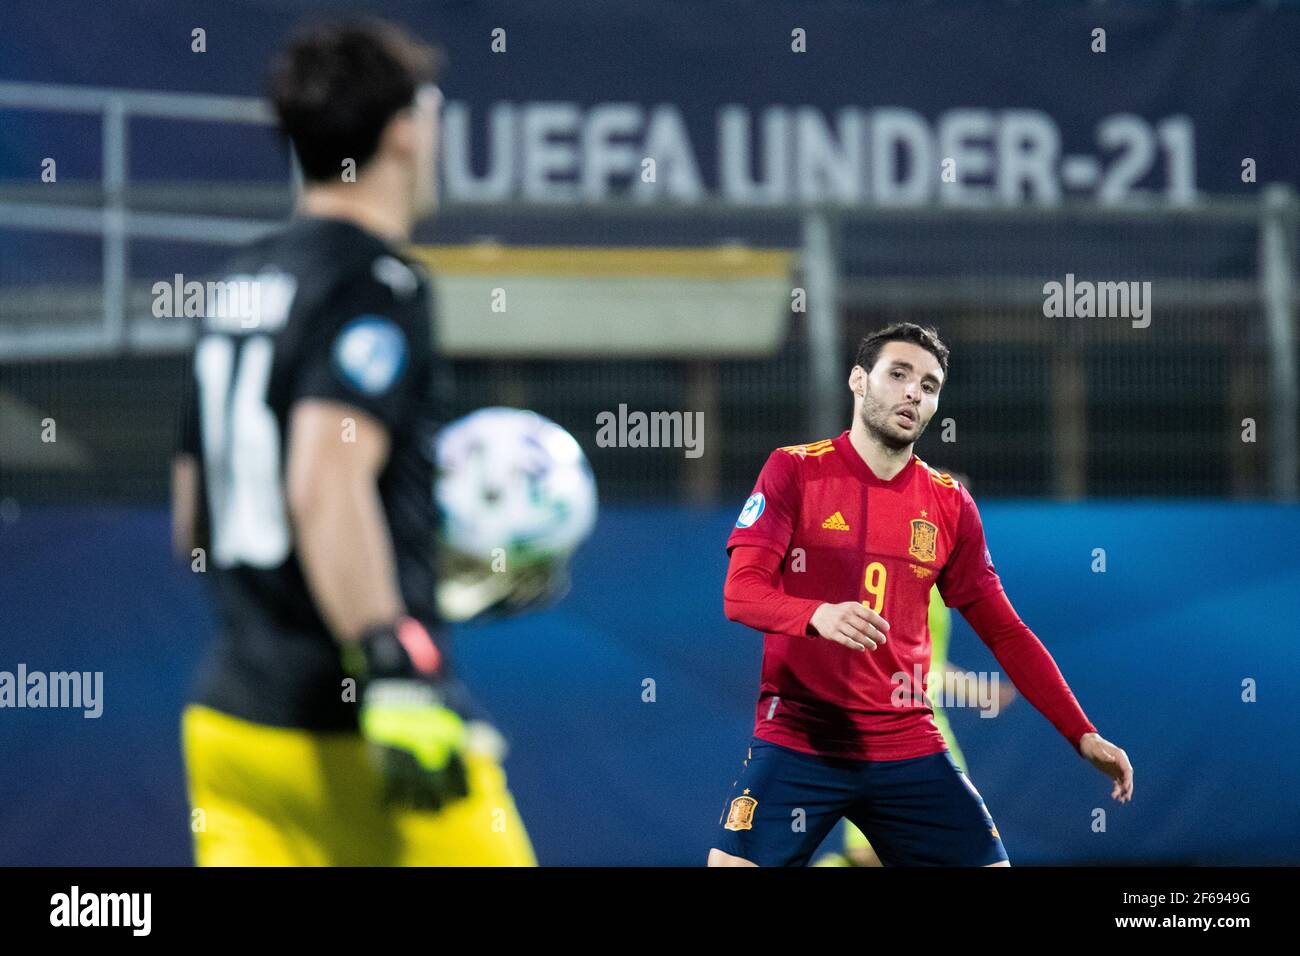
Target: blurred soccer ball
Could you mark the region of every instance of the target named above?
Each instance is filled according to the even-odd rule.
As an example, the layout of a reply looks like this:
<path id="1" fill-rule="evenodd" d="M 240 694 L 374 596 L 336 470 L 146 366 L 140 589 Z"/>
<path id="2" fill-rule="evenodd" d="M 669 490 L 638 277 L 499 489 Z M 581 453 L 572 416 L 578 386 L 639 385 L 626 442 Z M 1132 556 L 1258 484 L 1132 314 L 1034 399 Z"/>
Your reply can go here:
<path id="1" fill-rule="evenodd" d="M 444 517 L 444 543 L 463 556 L 491 562 L 495 549 L 503 549 L 507 560 L 523 563 L 569 555 L 593 528 L 597 507 L 595 484 L 587 459 L 577 441 L 562 427 L 535 412 L 499 407 L 478 410 L 446 426 L 439 435 L 437 449 L 439 476 L 436 495 Z"/>
<path id="2" fill-rule="evenodd" d="M 442 576 L 438 597 L 446 618 L 462 621 L 494 607 L 511 613 L 554 599 L 567 585 L 566 560 L 593 529 L 598 508 L 595 482 L 582 448 L 565 429 L 535 412 L 499 407 L 478 410 L 446 426 L 438 435 L 436 496 L 442 515 Z"/>

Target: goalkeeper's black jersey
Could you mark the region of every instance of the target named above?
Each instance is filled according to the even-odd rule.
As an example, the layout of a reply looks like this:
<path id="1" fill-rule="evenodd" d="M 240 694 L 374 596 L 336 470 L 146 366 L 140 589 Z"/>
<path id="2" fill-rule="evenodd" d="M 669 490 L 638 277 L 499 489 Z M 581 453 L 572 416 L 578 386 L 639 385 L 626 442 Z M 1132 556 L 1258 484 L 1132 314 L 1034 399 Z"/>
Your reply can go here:
<path id="1" fill-rule="evenodd" d="M 214 588 L 220 634 L 200 676 L 197 701 L 241 718 L 272 725 L 320 730 L 354 729 L 356 705 L 343 702 L 340 654 L 310 595 L 299 562 L 285 498 L 286 428 L 292 406 L 300 399 L 328 399 L 365 412 L 387 427 L 392 450 L 378 486 L 394 546 L 401 591 L 409 613 L 436 630 L 433 554 L 436 508 L 433 496 L 432 438 L 439 414 L 438 392 L 446 381 L 432 347 L 432 296 L 424 272 L 373 234 L 343 221 L 301 217 L 282 232 L 254 244 L 235 257 L 219 284 L 207 288 L 206 311 L 194 354 L 181 448 L 199 459 L 203 500 L 199 545 L 206 547 L 206 574 Z M 339 441 L 348 441 L 349 420 L 345 414 L 339 422 Z"/>

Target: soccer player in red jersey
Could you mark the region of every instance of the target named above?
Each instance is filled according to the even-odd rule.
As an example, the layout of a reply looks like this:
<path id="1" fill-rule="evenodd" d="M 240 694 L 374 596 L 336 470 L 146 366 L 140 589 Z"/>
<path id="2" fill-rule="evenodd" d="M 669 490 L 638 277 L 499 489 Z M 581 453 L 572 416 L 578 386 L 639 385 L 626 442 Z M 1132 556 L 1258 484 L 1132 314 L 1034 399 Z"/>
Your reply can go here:
<path id="1" fill-rule="evenodd" d="M 727 543 L 730 561 L 724 593 L 726 616 L 764 633 L 765 646 L 753 741 L 721 817 L 708 865 L 803 865 L 837 822 L 845 816 L 865 833 L 885 865 L 1010 865 L 1002 841 L 981 796 L 951 758 L 915 676 L 929 672 L 928 604 L 932 586 L 966 618 L 1017 688 L 1089 762 L 1113 779 L 1112 797 L 1125 804 L 1133 793 L 1133 769 L 1124 750 L 1102 738 L 1084 714 L 1049 653 L 1010 605 L 988 552 L 978 511 L 966 488 L 917 458 L 912 448 L 936 412 L 950 354 L 934 330 L 902 322 L 863 338 L 848 380 L 854 403 L 852 427 L 837 438 L 777 449 L 770 455 Z"/>

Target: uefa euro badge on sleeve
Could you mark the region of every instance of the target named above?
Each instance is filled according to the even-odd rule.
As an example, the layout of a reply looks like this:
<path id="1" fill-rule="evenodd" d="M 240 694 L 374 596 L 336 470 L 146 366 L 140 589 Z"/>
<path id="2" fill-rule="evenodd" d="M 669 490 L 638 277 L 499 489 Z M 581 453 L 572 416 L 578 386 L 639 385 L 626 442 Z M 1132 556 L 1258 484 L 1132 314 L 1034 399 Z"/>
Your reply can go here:
<path id="1" fill-rule="evenodd" d="M 396 383 L 406 365 L 406 344 L 404 335 L 396 324 L 381 315 L 362 315 L 351 320 L 340 333 L 334 344 L 333 357 L 338 368 L 349 385 L 366 396 L 377 397 L 385 393 Z"/>
<path id="2" fill-rule="evenodd" d="M 748 789 L 744 795 L 734 798 L 732 802 L 724 828 L 733 831 L 748 830 L 752 829 L 752 823 L 757 803 L 756 799 L 748 795 Z"/>
<path id="3" fill-rule="evenodd" d="M 765 510 L 765 496 L 760 492 L 756 492 L 747 500 L 736 522 L 736 528 L 747 528 L 753 525 Z"/>

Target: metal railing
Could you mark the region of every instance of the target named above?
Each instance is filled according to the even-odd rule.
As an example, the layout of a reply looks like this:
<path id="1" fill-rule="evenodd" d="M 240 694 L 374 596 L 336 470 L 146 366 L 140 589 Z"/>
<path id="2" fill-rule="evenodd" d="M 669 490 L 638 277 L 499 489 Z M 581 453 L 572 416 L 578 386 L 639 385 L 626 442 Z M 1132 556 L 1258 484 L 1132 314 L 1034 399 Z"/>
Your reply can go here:
<path id="1" fill-rule="evenodd" d="M 70 207 L 33 203 L 0 202 L 0 227 L 102 237 L 102 326 L 94 333 L 69 336 L 57 328 L 37 328 L 17 333 L 0 327 L 0 355 L 10 359 L 73 353 L 92 355 L 113 354 L 126 344 L 128 245 L 130 239 L 174 240 L 236 245 L 246 241 L 276 224 L 232 218 L 168 213 L 144 213 L 127 209 L 126 196 L 129 184 L 129 121 L 135 117 L 197 122 L 212 121 L 269 126 L 275 121 L 268 103 L 256 98 L 168 93 L 13 82 L 1 82 L 0 109 L 100 115 L 103 205 L 94 207 Z"/>
<path id="2" fill-rule="evenodd" d="M 879 209 L 822 206 L 738 207 L 709 202 L 686 206 L 612 202 L 580 205 L 508 203 L 481 206 L 449 202 L 440 212 L 440 228 L 461 236 L 512 235 L 522 222 L 580 222 L 594 234 L 612 223 L 636 223 L 647 230 L 676 220 L 711 224 L 719 234 L 743 235 L 757 226 L 779 223 L 786 243 L 799 251 L 799 281 L 807 291 L 808 311 L 801 319 L 809 435 L 834 434 L 842 417 L 844 371 L 848 363 L 845 311 L 850 305 L 873 311 L 1031 310 L 1042 303 L 1041 288 L 1026 272 L 1008 268 L 1002 279 L 976 274 L 943 277 L 855 274 L 845 267 L 845 230 L 856 223 L 885 229 L 903 223 L 922 228 L 1004 221 L 1013 229 L 1029 229 L 1045 223 L 1194 225 L 1209 223 L 1257 231 L 1256 275 L 1183 277 L 1162 288 L 1162 302 L 1169 307 L 1258 310 L 1268 351 L 1267 389 L 1271 415 L 1269 489 L 1278 498 L 1295 499 L 1300 468 L 1296 348 L 1297 282 L 1297 202 L 1290 188 L 1271 186 L 1257 199 L 1208 199 L 1186 208 L 1081 206 L 965 209 L 943 207 Z M 130 330 L 129 245 L 135 239 L 234 245 L 247 241 L 277 224 L 263 219 L 129 209 L 130 120 L 139 117 L 270 126 L 274 117 L 265 101 L 251 98 L 87 88 L 0 82 L 0 109 L 99 115 L 102 133 L 101 203 L 95 205 L 0 200 L 0 228 L 97 237 L 102 241 L 101 319 L 94 329 L 61 327 L 57 322 L 19 330 L 0 321 L 0 361 L 77 356 L 111 356 L 138 351 L 176 351 L 188 344 L 188 331 L 145 322 Z M 295 164 L 284 187 L 290 197 L 301 186 Z M 1069 496 L 1069 479 L 1057 483 L 1057 493 Z"/>

